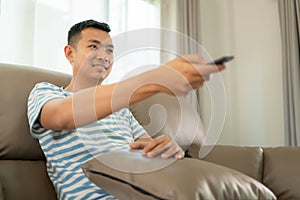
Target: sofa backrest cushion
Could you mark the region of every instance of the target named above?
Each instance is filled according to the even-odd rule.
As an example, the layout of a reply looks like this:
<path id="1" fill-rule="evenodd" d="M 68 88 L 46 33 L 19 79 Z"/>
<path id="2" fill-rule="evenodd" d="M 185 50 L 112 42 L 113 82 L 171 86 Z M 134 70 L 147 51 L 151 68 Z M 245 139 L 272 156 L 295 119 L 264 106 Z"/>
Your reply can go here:
<path id="1" fill-rule="evenodd" d="M 268 188 L 272 190 L 275 195 L 280 199 L 300 199 L 300 181 L 299 177 L 300 161 L 300 147 L 276 147 L 272 148 L 263 148 L 264 154 L 264 169 L 263 182 Z"/>
<path id="2" fill-rule="evenodd" d="M 175 141 L 183 147 L 188 149 L 187 153 L 189 157 L 197 158 L 201 145 L 202 138 L 205 133 L 201 123 L 200 118 L 196 119 L 197 114 L 195 109 L 192 108 L 187 100 L 183 98 L 179 98 L 165 94 L 157 94 L 140 102 L 130 106 L 132 113 L 142 126 L 152 135 L 156 136 L 165 134 L 175 139 Z M 213 148 L 208 148 L 213 150 L 205 157 L 202 159 L 204 160 L 228 167 L 239 171 L 254 178 L 259 181 L 262 181 L 262 149 L 257 147 L 244 147 L 222 146 L 218 145 Z"/>
<path id="3" fill-rule="evenodd" d="M 0 89 L 1 93 L 0 98 L 0 159 L 43 159 L 44 156 L 36 139 L 32 138 L 29 131 L 27 116 L 27 102 L 28 96 L 31 90 L 37 82 L 47 81 L 59 85 L 65 85 L 70 81 L 70 76 L 62 73 L 24 66 L 4 64 L 0 64 Z"/>
<path id="4" fill-rule="evenodd" d="M 203 160 L 214 163 L 234 169 L 243 173 L 261 182 L 262 182 L 263 168 L 263 152 L 262 148 L 258 147 L 245 147 L 235 146 L 219 145 L 215 145 L 207 156 L 203 158 Z"/>
<path id="5" fill-rule="evenodd" d="M 162 93 L 159 93 L 137 103 L 130 106 L 130 109 L 134 116 L 137 120 L 146 130 L 151 136 L 156 137 L 163 134 L 167 135 L 171 138 L 175 140 L 183 149 L 187 150 L 193 144 L 199 147 L 205 134 L 199 115 L 194 107 L 183 97 L 177 97 Z"/>

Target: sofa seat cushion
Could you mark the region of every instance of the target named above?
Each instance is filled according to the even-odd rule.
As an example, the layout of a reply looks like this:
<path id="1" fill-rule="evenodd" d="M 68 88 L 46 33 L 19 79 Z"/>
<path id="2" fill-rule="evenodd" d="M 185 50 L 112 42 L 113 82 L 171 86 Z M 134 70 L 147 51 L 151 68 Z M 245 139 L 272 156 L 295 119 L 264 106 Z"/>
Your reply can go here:
<path id="1" fill-rule="evenodd" d="M 87 177 L 98 186 L 120 199 L 137 199 L 141 200 L 146 199 L 210 199 L 277 199 L 272 192 L 258 181 L 237 171 L 211 163 L 196 159 L 189 158 L 185 158 L 181 160 L 153 158 L 146 158 L 142 156 L 140 152 L 118 152 L 114 151 L 101 155 L 85 163 L 82 167 Z"/>

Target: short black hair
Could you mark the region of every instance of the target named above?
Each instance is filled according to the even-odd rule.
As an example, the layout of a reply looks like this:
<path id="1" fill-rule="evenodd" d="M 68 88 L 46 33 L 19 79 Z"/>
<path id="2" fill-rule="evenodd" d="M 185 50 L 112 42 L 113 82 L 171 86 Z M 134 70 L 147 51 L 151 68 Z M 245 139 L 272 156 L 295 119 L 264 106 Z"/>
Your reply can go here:
<path id="1" fill-rule="evenodd" d="M 78 23 L 72 26 L 69 31 L 68 34 L 68 45 L 70 45 L 74 47 L 76 46 L 76 44 L 80 38 L 81 32 L 82 31 L 85 29 L 90 28 L 94 28 L 102 30 L 108 33 L 111 31 L 111 30 L 108 24 L 101 22 L 100 22 L 90 19 L 91 20 L 86 20 Z"/>

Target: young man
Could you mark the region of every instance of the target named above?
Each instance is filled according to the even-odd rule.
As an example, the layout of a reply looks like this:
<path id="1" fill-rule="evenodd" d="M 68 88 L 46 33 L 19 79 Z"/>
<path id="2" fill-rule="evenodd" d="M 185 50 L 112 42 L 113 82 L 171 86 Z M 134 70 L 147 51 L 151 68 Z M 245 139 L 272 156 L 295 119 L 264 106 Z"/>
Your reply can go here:
<path id="1" fill-rule="evenodd" d="M 184 155 L 184 151 L 173 141 L 167 135 L 152 139 L 138 123 L 126 107 L 130 104 L 140 101 L 157 93 L 162 92 L 174 95 L 185 95 L 192 89 L 200 87 L 211 73 L 224 69 L 224 65 L 218 65 L 218 68 L 203 64 L 200 55 L 190 55 L 177 58 L 154 70 L 149 71 L 121 82 L 104 86 L 100 85 L 109 74 L 112 68 L 114 48 L 112 41 L 109 35 L 110 29 L 107 24 L 91 20 L 87 20 L 74 25 L 68 32 L 68 44 L 64 50 L 66 56 L 73 68 L 73 75 L 70 84 L 64 88 L 48 83 L 38 83 L 31 92 L 28 101 L 28 115 L 31 133 L 38 139 L 47 159 L 47 168 L 49 176 L 55 187 L 59 199 L 115 199 L 87 179 L 81 169 L 81 164 L 92 158 L 94 153 L 102 153 L 115 150 L 130 149 L 142 149 L 142 155 L 149 157 L 159 156 L 163 158 L 174 157 L 180 160 Z M 86 148 L 86 144 L 95 145 L 93 149 Z"/>

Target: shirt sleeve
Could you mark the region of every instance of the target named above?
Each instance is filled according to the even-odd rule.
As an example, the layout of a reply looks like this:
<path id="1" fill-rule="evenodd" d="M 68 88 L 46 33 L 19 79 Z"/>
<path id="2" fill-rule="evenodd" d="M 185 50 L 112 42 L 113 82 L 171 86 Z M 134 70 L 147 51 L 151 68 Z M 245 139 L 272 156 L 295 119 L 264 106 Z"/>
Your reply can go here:
<path id="1" fill-rule="evenodd" d="M 133 136 L 134 140 L 136 140 L 143 136 L 144 136 L 148 135 L 147 131 L 142 127 L 134 117 L 132 113 L 128 110 L 129 112 L 130 123 Z"/>
<path id="2" fill-rule="evenodd" d="M 35 85 L 35 86 L 30 93 L 28 99 L 27 112 L 28 122 L 29 120 L 30 132 L 33 137 L 37 137 L 38 131 L 33 127 L 38 124 L 37 120 L 39 117 L 42 108 L 45 104 L 47 102 L 53 99 L 58 98 L 64 98 L 64 95 L 60 92 L 58 87 L 52 84 L 44 82 Z"/>

